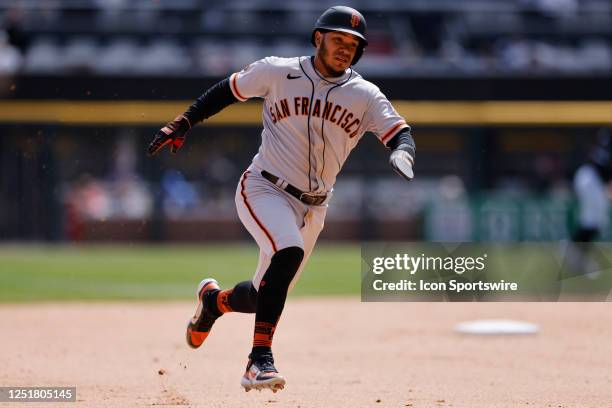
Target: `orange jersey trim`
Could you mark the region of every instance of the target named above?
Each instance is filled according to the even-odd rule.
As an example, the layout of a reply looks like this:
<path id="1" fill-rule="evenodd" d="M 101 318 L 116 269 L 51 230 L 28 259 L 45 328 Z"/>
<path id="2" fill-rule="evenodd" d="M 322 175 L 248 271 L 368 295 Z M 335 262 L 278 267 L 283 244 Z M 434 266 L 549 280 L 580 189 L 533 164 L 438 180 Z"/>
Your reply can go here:
<path id="1" fill-rule="evenodd" d="M 407 126 L 406 122 L 402 121 L 395 125 L 381 137 L 381 142 L 386 145 L 387 141 L 391 138 L 391 136 L 395 135 L 396 131 L 397 131 L 403 126 Z"/>
<path id="2" fill-rule="evenodd" d="M 257 217 L 249 204 L 246 196 L 244 183 L 247 177 L 248 171 L 246 171 L 243 176 L 241 183 L 241 194 L 243 198 L 244 203 L 253 219 L 255 220 L 258 225 L 263 231 L 269 240 L 275 253 L 277 251 L 277 247 L 271 235 L 265 227 L 260 221 Z"/>
<path id="3" fill-rule="evenodd" d="M 231 88 L 236 97 L 242 101 L 245 101 L 249 99 L 241 95 L 241 94 L 238 89 L 236 81 L 237 75 L 237 73 L 232 74 L 230 81 L 231 87 Z"/>

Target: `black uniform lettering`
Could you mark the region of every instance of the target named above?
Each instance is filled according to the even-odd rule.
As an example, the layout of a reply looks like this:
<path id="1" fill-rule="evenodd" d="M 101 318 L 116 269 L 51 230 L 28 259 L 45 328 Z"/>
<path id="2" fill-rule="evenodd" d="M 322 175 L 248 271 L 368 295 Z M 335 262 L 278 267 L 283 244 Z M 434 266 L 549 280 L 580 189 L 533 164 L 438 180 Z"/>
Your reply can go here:
<path id="1" fill-rule="evenodd" d="M 340 117 L 337 122 L 338 125 L 340 125 L 342 121 L 343 118 L 347 112 L 347 109 L 345 108 L 342 113 Z"/>
<path id="2" fill-rule="evenodd" d="M 302 97 L 301 100 L 302 111 L 302 115 L 308 115 L 309 105 L 309 98 L 307 97 Z"/>
<path id="3" fill-rule="evenodd" d="M 277 117 L 279 121 L 284 118 L 281 113 L 281 112 L 278 107 L 277 103 L 275 102 L 274 104 L 276 112 Z"/>
<path id="4" fill-rule="evenodd" d="M 276 115 L 275 115 L 271 106 L 270 105 L 269 109 L 274 125 L 277 121 Z"/>
<path id="5" fill-rule="evenodd" d="M 291 116 L 287 99 L 282 99 L 280 102 L 282 110 L 283 115 L 283 119 L 284 118 Z"/>
<path id="6" fill-rule="evenodd" d="M 296 116 L 299 115 L 299 107 L 301 99 L 300 97 L 295 97 L 294 100 L 294 106 L 295 110 L 294 111 Z"/>
<path id="7" fill-rule="evenodd" d="M 333 110 L 330 120 L 332 123 L 336 123 L 335 115 L 338 114 L 336 113 L 342 109 L 343 108 L 339 105 L 336 105 Z"/>
<path id="8" fill-rule="evenodd" d="M 332 109 L 333 103 L 331 102 L 326 102 L 325 105 L 322 115 L 325 120 L 329 120 L 329 117 Z"/>
<path id="9" fill-rule="evenodd" d="M 345 129 L 350 120 L 353 118 L 353 114 L 352 113 L 348 113 L 344 119 L 344 121 L 341 126 L 342 129 Z M 340 123 L 340 120 L 339 121 Z"/>
<path id="10" fill-rule="evenodd" d="M 344 128 L 345 132 L 349 133 L 353 131 L 352 128 L 355 125 L 357 125 L 357 129 L 360 122 L 360 120 L 359 119 L 354 119 L 345 129 Z M 351 135 L 351 137 L 354 137 L 354 135 Z"/>
<path id="11" fill-rule="evenodd" d="M 320 108 L 321 102 L 318 98 L 315 102 L 312 114 L 312 116 L 320 117 Z"/>

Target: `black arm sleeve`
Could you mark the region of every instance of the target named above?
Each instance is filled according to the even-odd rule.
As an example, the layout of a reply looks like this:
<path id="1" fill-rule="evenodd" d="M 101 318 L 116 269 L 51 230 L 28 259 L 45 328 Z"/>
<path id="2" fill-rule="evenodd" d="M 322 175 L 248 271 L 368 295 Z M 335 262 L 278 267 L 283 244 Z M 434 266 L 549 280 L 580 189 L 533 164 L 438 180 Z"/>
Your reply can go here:
<path id="1" fill-rule="evenodd" d="M 184 114 L 187 118 L 192 126 L 199 122 L 212 116 L 228 106 L 238 101 L 233 94 L 230 87 L 229 78 L 226 78 L 210 88 L 192 104 Z"/>
<path id="2" fill-rule="evenodd" d="M 416 148 L 414 140 L 410 132 L 410 127 L 403 129 L 391 139 L 388 141 L 386 146 L 394 150 L 402 150 L 406 151 L 411 155 L 414 160 L 415 156 L 415 150 Z"/>

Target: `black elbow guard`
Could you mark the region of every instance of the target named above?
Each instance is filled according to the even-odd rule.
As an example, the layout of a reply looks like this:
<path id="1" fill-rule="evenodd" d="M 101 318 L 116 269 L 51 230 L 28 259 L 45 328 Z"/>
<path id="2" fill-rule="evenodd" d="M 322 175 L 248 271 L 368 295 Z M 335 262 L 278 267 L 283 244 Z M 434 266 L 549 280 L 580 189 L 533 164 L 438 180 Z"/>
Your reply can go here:
<path id="1" fill-rule="evenodd" d="M 238 101 L 232 92 L 230 86 L 229 78 L 226 78 L 210 88 L 192 104 L 184 114 L 190 122 L 192 126 L 201 121 L 210 117 L 219 112 L 226 107 Z"/>

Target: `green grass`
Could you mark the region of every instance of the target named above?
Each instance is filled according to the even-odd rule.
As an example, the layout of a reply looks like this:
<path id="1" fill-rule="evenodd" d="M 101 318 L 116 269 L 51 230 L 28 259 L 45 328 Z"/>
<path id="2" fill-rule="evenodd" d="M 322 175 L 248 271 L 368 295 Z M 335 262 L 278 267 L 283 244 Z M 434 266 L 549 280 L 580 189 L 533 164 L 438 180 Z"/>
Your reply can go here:
<path id="1" fill-rule="evenodd" d="M 0 246 L 0 302 L 71 300 L 157 300 L 192 299 L 198 283 L 203 277 L 215 277 L 223 287 L 231 287 L 237 282 L 252 278 L 258 259 L 258 248 L 254 245 L 239 244 L 211 245 L 184 246 L 175 245 L 75 246 L 42 246 L 10 245 Z M 599 245 L 602 274 L 595 281 L 581 275 L 560 275 L 559 243 L 527 243 L 519 245 L 507 244 L 470 247 L 471 254 L 489 253 L 486 271 L 488 278 L 493 281 L 503 279 L 517 282 L 530 293 L 542 293 L 541 299 L 556 300 L 562 288 L 564 292 L 579 294 L 597 294 L 603 301 L 612 287 L 612 244 Z M 340 245 L 322 244 L 317 247 L 291 296 L 359 295 L 361 284 L 361 249 L 359 245 Z M 385 246 L 387 254 L 403 253 L 436 255 L 441 248 L 421 243 Z M 406 277 L 404 270 L 383 274 L 389 282 Z M 429 277 L 428 272 L 419 272 L 414 278 Z M 467 274 L 462 276 L 470 281 L 480 276 Z M 379 277 L 369 274 L 369 280 Z M 450 271 L 450 278 L 457 277 Z M 365 281 L 366 288 L 372 284 Z M 454 256 L 463 256 L 458 251 Z M 384 255 L 377 252 L 373 256 Z"/>
<path id="2" fill-rule="evenodd" d="M 141 246 L 0 246 L 0 302 L 66 300 L 140 300 L 189 299 L 193 297 L 197 285 L 203 277 L 215 277 L 223 287 L 233 286 L 236 282 L 251 278 L 257 265 L 258 249 L 253 245 L 236 245 L 225 245 L 177 246 L 173 245 Z M 358 295 L 360 287 L 360 248 L 356 245 L 318 245 L 292 294 L 297 296 L 328 295 Z"/>

